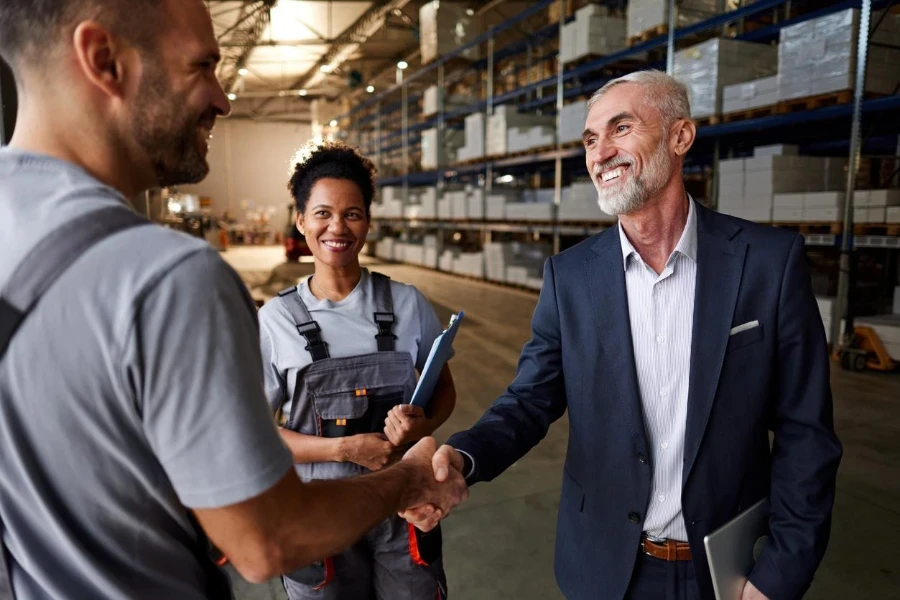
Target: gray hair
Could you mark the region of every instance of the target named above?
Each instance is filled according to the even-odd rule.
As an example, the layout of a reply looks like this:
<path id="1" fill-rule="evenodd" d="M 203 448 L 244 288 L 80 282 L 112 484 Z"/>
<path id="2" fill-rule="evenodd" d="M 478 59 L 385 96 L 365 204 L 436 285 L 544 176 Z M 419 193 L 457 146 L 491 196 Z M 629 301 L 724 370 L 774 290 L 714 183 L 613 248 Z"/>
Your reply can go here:
<path id="1" fill-rule="evenodd" d="M 646 98 L 662 115 L 665 127 L 669 126 L 677 120 L 685 118 L 689 119 L 691 115 L 690 103 L 686 86 L 671 76 L 661 71 L 655 70 L 642 70 L 633 72 L 621 77 L 609 81 L 592 95 L 587 104 L 587 111 L 613 87 L 626 83 L 635 83 L 646 87 Z"/>

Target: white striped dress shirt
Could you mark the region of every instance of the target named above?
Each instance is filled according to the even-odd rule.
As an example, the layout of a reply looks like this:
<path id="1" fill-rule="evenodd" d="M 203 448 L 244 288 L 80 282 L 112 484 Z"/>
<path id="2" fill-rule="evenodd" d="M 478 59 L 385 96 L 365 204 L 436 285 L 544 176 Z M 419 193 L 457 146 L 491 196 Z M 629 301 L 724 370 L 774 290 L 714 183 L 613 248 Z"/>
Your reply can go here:
<path id="1" fill-rule="evenodd" d="M 625 273 L 626 286 L 634 356 L 645 426 L 651 450 L 652 481 L 651 496 L 643 528 L 649 538 L 688 541 L 681 505 L 681 489 L 689 382 L 697 251 L 697 228 L 694 204 L 691 198 L 688 217 L 680 239 L 660 275 L 644 262 L 619 226 Z"/>

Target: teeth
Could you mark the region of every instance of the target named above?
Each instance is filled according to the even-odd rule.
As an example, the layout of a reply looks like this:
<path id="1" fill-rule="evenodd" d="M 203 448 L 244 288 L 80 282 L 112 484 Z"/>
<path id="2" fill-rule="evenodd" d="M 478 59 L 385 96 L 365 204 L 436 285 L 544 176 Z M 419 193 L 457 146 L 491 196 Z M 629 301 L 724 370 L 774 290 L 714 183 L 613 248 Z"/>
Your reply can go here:
<path id="1" fill-rule="evenodd" d="M 336 241 L 323 241 L 323 244 L 329 247 L 339 249 L 343 249 L 348 247 L 351 245 L 350 242 Z"/>
<path id="2" fill-rule="evenodd" d="M 601 174 L 602 179 L 603 183 L 619 177 L 625 172 L 623 167 L 618 168 Z"/>

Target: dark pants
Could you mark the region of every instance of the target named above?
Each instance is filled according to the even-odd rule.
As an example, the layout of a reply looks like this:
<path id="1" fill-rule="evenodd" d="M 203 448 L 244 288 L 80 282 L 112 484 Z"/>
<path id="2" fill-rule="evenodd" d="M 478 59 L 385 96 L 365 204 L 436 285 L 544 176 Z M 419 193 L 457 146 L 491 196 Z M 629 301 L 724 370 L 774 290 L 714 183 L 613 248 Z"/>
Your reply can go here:
<path id="1" fill-rule="evenodd" d="M 639 552 L 632 578 L 625 596 L 625 600 L 700 600 L 700 594 L 697 585 L 692 561 L 667 561 L 648 556 L 643 552 Z"/>

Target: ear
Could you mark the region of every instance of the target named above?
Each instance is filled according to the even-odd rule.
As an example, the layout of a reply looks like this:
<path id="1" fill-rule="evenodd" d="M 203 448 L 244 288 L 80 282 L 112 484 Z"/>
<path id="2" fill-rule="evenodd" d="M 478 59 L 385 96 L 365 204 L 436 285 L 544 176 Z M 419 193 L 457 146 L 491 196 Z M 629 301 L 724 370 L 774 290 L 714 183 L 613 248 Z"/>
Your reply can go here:
<path id="1" fill-rule="evenodd" d="M 672 137 L 673 149 L 676 155 L 681 156 L 686 155 L 693 143 L 696 137 L 696 126 L 692 119 L 679 119 L 672 127 L 671 135 Z"/>
<path id="2" fill-rule="evenodd" d="M 124 95 L 125 81 L 128 70 L 125 63 L 127 51 L 123 44 L 112 35 L 105 27 L 94 21 L 85 21 L 78 25 L 73 34 L 73 46 L 77 63 L 84 78 L 98 90 L 111 97 L 120 98 Z"/>
<path id="3" fill-rule="evenodd" d="M 305 232 L 303 228 L 303 214 L 298 211 L 296 217 L 296 225 L 298 230 L 300 231 L 301 235 L 305 235 Z"/>

